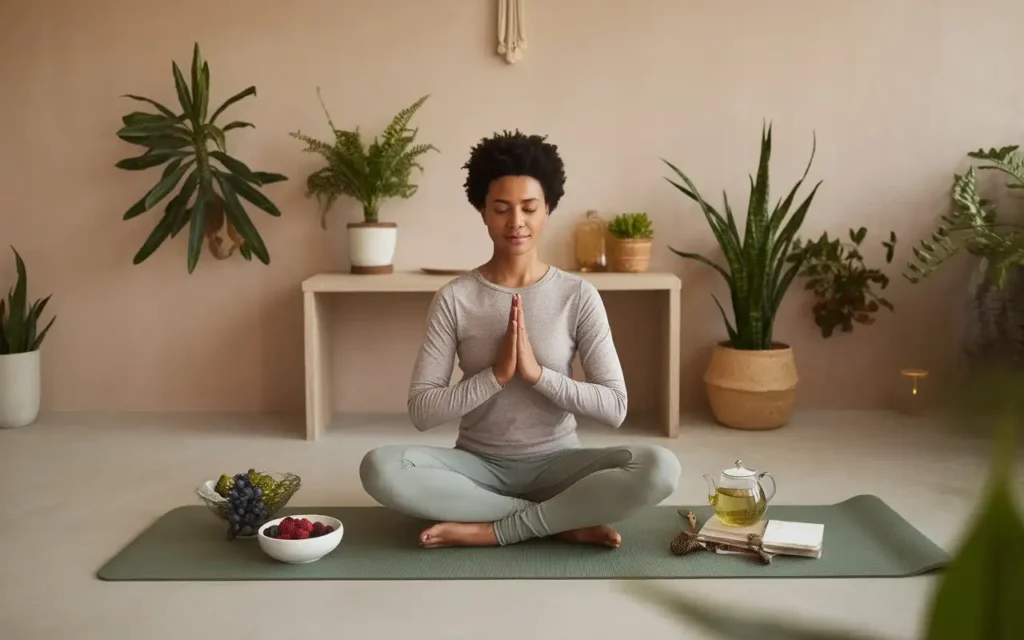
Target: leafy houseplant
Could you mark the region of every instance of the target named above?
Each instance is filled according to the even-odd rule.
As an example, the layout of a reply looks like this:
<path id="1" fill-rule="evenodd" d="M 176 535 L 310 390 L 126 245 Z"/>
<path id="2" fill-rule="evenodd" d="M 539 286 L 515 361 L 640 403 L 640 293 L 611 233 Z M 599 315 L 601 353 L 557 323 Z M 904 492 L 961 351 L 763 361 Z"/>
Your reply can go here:
<path id="1" fill-rule="evenodd" d="M 794 241 L 792 250 L 786 261 L 803 265 L 799 275 L 808 279 L 805 289 L 813 290 L 817 300 L 813 307 L 815 321 L 825 338 L 830 337 L 838 327 L 842 332 L 853 332 L 854 322 L 869 325 L 875 322 L 874 314 L 882 307 L 894 312 L 893 303 L 878 295 L 871 287 L 876 284 L 882 290 L 886 289 L 890 280 L 881 270 L 865 267 L 860 247 L 868 231 L 863 227 L 856 230 L 849 229 L 850 244 L 843 243 L 839 238 L 829 238 L 827 231 L 817 240 L 804 242 L 799 238 Z M 892 262 L 896 240 L 895 234 L 891 231 L 889 239 L 881 244 L 886 248 L 885 260 L 887 264 Z"/>
<path id="2" fill-rule="evenodd" d="M 151 104 L 159 113 L 134 111 L 122 117 L 123 127 L 116 133 L 120 139 L 146 149 L 142 154 L 119 161 L 116 166 L 127 171 L 140 171 L 166 164 L 158 182 L 122 216 L 124 220 L 130 220 L 150 210 L 177 189 L 176 195 L 167 202 L 162 216 L 134 258 L 134 264 L 141 264 L 167 240 L 189 226 L 187 257 L 188 272 L 192 273 L 197 265 L 205 237 L 210 252 L 218 259 L 227 259 L 237 250 L 248 261 L 254 256 L 266 265 L 271 260 L 266 245 L 242 204 L 243 199 L 275 217 L 281 216 L 278 208 L 260 191 L 260 187 L 288 179 L 280 174 L 255 171 L 227 152 L 226 134 L 231 130 L 255 126 L 248 122 L 232 121 L 222 126 L 216 121 L 227 108 L 240 100 L 256 94 L 256 88 L 251 86 L 230 97 L 209 115 L 210 71 L 196 43 L 193 53 L 190 85 L 175 61 L 172 70 L 180 109 L 178 113 L 150 98 L 130 94 L 124 97 Z M 231 245 L 225 248 L 221 230 L 226 230 Z"/>
<path id="3" fill-rule="evenodd" d="M 397 224 L 380 222 L 380 208 L 385 201 L 392 198 L 410 199 L 419 188 L 411 179 L 413 169 L 424 170 L 418 159 L 428 152 L 438 150 L 431 144 L 416 144 L 418 129 L 409 128 L 410 121 L 430 96 L 425 95 L 397 113 L 380 136 L 365 145 L 359 129 L 340 130 L 335 125 L 318 90 L 318 95 L 334 139 L 330 142 L 322 141 L 297 131 L 290 135 L 306 144 L 305 152 L 320 155 L 327 164 L 309 175 L 306 182 L 308 197 L 316 197 L 321 207 L 321 226 L 326 229 L 326 215 L 339 197 L 346 196 L 355 199 L 362 206 L 363 223 L 348 223 L 350 257 L 354 273 L 391 273 L 397 237 Z"/>
<path id="4" fill-rule="evenodd" d="M 41 379 L 40 374 L 40 348 L 56 317 L 52 317 L 48 323 L 40 329 L 40 320 L 51 296 L 28 303 L 28 282 L 26 266 L 20 254 L 12 247 L 16 261 L 17 283 L 9 290 L 6 301 L 0 297 L 0 427 L 7 428 L 26 426 L 34 422 L 39 412 Z"/>
<path id="5" fill-rule="evenodd" d="M 954 174 L 951 212 L 943 216 L 928 240 L 923 238 L 913 250 L 914 256 L 907 264 L 904 276 L 913 283 L 918 283 L 929 276 L 941 265 L 962 251 L 981 260 L 972 280 L 967 305 L 967 318 L 964 348 L 970 362 L 979 362 L 994 356 L 1019 368 L 1024 360 L 1024 239 L 1020 225 L 1001 216 L 993 200 L 980 196 L 979 172 L 995 172 L 1008 178 L 1004 184 L 1011 194 L 1017 194 L 1024 186 L 1024 161 L 1017 145 L 972 151 L 967 156 L 981 162 L 963 174 Z"/>
<path id="6" fill-rule="evenodd" d="M 904 276 L 914 284 L 931 274 L 939 266 L 955 255 L 962 248 L 972 255 L 984 258 L 987 264 L 987 279 L 998 288 L 1004 288 L 1010 271 L 1024 265 L 1024 239 L 1017 230 L 1021 226 L 1009 223 L 1000 223 L 997 219 L 997 210 L 991 201 L 980 197 L 978 186 L 978 170 L 972 166 L 964 175 L 955 174 L 952 189 L 953 212 L 943 216 L 929 240 L 921 240 L 913 250 L 914 258 L 908 262 Z M 1011 190 L 1024 189 L 1024 160 L 1018 152 L 1019 146 L 1006 146 L 998 149 L 981 149 L 968 153 L 969 157 L 988 162 L 977 167 L 983 171 L 999 171 L 1010 178 L 1006 185 Z"/>
<path id="7" fill-rule="evenodd" d="M 719 421 L 728 426 L 743 428 L 775 428 L 788 422 L 795 399 L 797 379 L 791 347 L 773 341 L 774 320 L 782 299 L 802 266 L 802 259 L 789 260 L 796 234 L 803 222 L 821 183 L 816 184 L 807 197 L 794 207 L 797 192 L 806 178 L 815 154 L 816 138 L 812 147 L 811 158 L 802 176 L 786 195 L 773 206 L 769 205 L 769 174 L 773 131 L 762 129 L 759 164 L 756 178 L 752 176 L 744 233 L 741 237 L 728 196 L 723 194 L 724 215 L 707 202 L 690 179 L 672 163 L 664 161 L 683 182 L 665 178 L 681 192 L 699 205 L 726 259 L 728 269 L 699 254 L 671 249 L 677 255 L 711 266 L 727 282 L 735 321 L 730 322 L 721 303 L 713 296 L 725 323 L 729 340 L 716 345 L 705 378 L 713 411 Z"/>
<path id="8" fill-rule="evenodd" d="M 654 232 L 652 224 L 646 212 L 620 213 L 608 224 L 608 233 L 611 237 L 609 244 L 609 267 L 612 272 L 646 272 L 649 267 Z"/>

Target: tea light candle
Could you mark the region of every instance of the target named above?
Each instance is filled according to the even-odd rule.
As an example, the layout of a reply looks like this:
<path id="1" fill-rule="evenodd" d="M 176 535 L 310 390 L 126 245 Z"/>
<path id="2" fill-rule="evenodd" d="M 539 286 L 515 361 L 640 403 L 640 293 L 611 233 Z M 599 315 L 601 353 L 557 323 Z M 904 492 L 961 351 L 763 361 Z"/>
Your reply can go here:
<path id="1" fill-rule="evenodd" d="M 928 375 L 928 371 L 923 369 L 908 368 L 901 370 L 901 376 L 907 381 L 907 385 L 899 395 L 899 405 L 902 412 L 912 415 L 918 415 L 924 411 L 927 403 L 927 398 L 923 386 L 923 381 Z"/>

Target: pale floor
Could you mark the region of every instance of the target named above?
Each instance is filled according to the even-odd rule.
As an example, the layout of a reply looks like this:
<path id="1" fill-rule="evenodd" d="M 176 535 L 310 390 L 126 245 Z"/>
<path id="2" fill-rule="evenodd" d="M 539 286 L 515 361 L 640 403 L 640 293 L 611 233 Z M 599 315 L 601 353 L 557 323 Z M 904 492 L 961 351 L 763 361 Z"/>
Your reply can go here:
<path id="1" fill-rule="evenodd" d="M 300 637 L 453 639 L 642 638 L 704 637 L 626 594 L 624 582 L 600 581 L 109 583 L 96 580 L 94 572 L 151 521 L 177 505 L 198 503 L 193 489 L 201 480 L 254 467 L 294 471 L 303 477 L 303 488 L 292 502 L 295 506 L 371 504 L 358 483 L 358 460 L 372 446 L 400 442 L 451 444 L 453 428 L 422 434 L 398 418 L 359 420 L 337 427 L 320 442 L 304 441 L 302 419 L 267 416 L 124 415 L 48 415 L 29 428 L 0 432 L 3 519 L 0 525 L 0 636 L 6 640 L 62 639 L 133 640 Z M 829 503 L 863 493 L 875 493 L 946 549 L 955 543 L 984 480 L 986 453 L 983 444 L 929 423 L 887 413 L 800 413 L 789 427 L 769 433 L 746 433 L 687 419 L 677 440 L 636 433 L 583 428 L 584 445 L 597 446 L 641 438 L 668 446 L 680 455 L 684 470 L 682 485 L 668 504 L 700 504 L 706 496 L 702 473 L 714 472 L 741 457 L 749 466 L 772 471 L 779 483 L 779 503 Z M 935 581 L 933 577 L 892 579 L 816 580 L 679 580 L 653 583 L 694 598 L 856 628 L 894 638 L 915 638 Z"/>

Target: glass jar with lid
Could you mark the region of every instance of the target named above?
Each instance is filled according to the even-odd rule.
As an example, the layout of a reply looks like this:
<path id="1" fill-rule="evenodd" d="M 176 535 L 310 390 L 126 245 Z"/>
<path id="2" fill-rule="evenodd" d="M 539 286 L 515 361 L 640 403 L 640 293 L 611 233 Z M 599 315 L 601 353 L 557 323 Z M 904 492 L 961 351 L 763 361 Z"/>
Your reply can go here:
<path id="1" fill-rule="evenodd" d="M 582 272 L 596 272 L 605 271 L 607 267 L 606 242 L 607 222 L 603 220 L 596 210 L 588 210 L 576 224 L 574 232 L 574 252 L 578 270 Z"/>

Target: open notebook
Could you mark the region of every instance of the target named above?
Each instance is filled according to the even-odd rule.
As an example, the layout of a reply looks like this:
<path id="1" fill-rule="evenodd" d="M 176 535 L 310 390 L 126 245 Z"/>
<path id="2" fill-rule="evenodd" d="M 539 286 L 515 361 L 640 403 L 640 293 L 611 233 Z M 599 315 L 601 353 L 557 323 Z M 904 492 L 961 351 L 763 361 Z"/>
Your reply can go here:
<path id="1" fill-rule="evenodd" d="M 776 520 L 763 520 L 756 524 L 746 527 L 732 527 L 724 524 L 714 515 L 701 529 L 697 538 L 703 542 L 711 542 L 746 547 L 748 533 L 756 533 L 762 537 L 762 548 L 769 553 L 817 558 L 821 558 L 823 543 L 824 525 L 815 523 L 795 522 Z"/>

